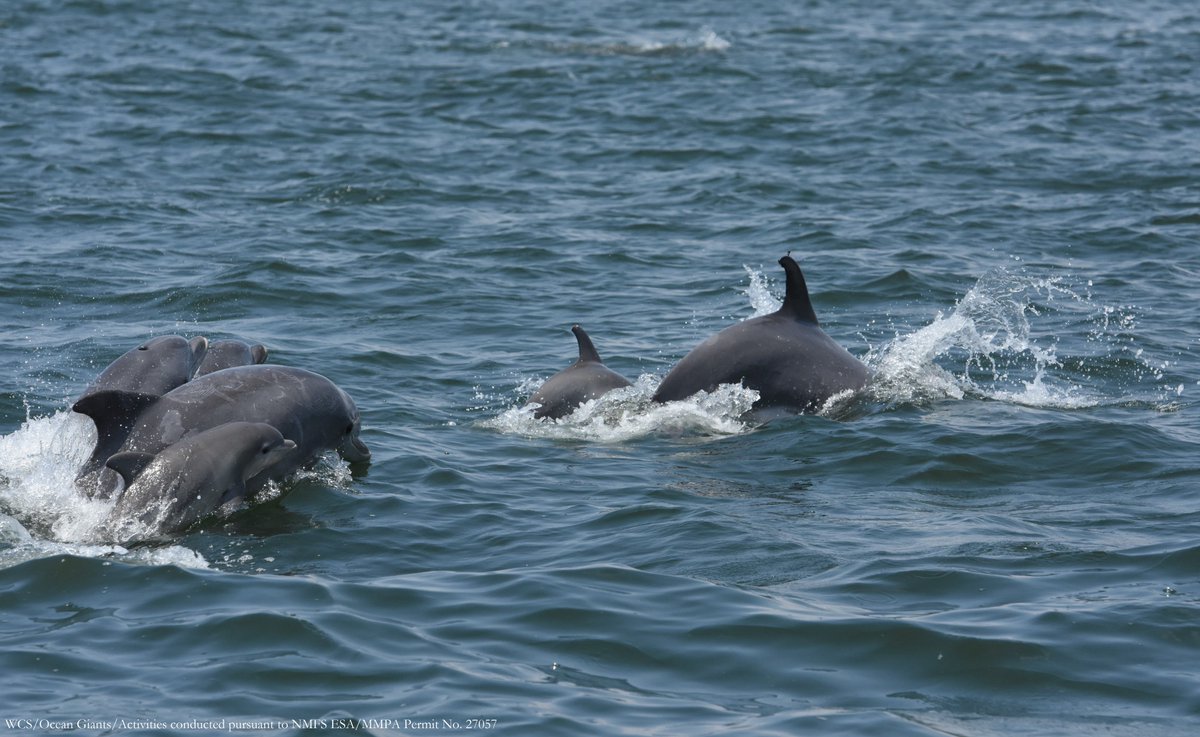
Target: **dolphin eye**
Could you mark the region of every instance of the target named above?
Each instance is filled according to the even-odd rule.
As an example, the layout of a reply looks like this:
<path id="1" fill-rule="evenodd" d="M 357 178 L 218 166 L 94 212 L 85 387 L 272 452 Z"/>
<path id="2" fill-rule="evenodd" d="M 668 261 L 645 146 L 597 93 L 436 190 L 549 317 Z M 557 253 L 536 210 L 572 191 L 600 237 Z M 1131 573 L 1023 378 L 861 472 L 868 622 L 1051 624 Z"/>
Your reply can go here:
<path id="1" fill-rule="evenodd" d="M 345 433 L 348 434 L 352 434 L 354 429 L 354 426 L 355 425 L 351 424 L 347 426 Z"/>
<path id="2" fill-rule="evenodd" d="M 260 453 L 264 455 L 268 454 L 270 451 L 270 446 L 265 444 L 261 447 Z"/>

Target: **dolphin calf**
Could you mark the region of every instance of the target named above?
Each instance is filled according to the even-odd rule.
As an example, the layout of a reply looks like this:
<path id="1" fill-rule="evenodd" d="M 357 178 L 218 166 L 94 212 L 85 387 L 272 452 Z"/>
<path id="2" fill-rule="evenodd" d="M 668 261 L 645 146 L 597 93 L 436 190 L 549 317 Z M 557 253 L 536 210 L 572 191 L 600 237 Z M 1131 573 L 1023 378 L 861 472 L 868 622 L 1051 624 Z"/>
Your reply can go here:
<path id="1" fill-rule="evenodd" d="M 529 402 L 540 405 L 534 412 L 534 417 L 558 419 L 571 413 L 584 402 L 595 399 L 612 390 L 630 386 L 630 382 L 603 364 L 590 338 L 580 325 L 576 324 L 571 329 L 577 340 L 580 355 L 576 362 L 551 377 L 530 397 Z"/>
<path id="2" fill-rule="evenodd" d="M 199 377 L 226 368 L 261 364 L 266 361 L 268 353 L 266 347 L 260 344 L 251 344 L 238 340 L 221 340 L 210 343 L 203 360 L 195 371 L 194 376 Z"/>
<path id="3" fill-rule="evenodd" d="M 230 422 L 261 422 L 270 425 L 296 444 L 296 449 L 272 467 L 269 474 L 262 472 L 247 481 L 247 494 L 252 495 L 272 478 L 280 478 L 316 461 L 324 451 L 335 450 L 349 462 L 364 462 L 370 460 L 370 451 L 359 438 L 360 415 L 352 399 L 326 377 L 299 368 L 265 364 L 228 368 L 201 376 L 167 393 L 140 414 L 119 451 L 154 455 L 190 436 Z M 103 497 L 119 488 L 119 480 L 111 469 L 102 469 L 90 482 Z"/>
<path id="4" fill-rule="evenodd" d="M 120 447 L 139 414 L 165 394 L 188 381 L 205 356 L 208 346 L 206 338 L 198 337 L 189 341 L 177 335 L 155 337 L 125 353 L 110 364 L 73 404 L 72 410 L 92 418 L 97 430 L 97 441 L 93 453 L 80 472 L 81 477 L 102 468 L 105 460 Z"/>
<path id="5" fill-rule="evenodd" d="M 274 476 L 282 461 L 295 451 L 297 444 L 284 438 L 278 430 L 265 423 L 231 422 L 192 435 L 166 448 L 156 455 L 132 452 L 117 453 L 108 459 L 106 465 L 121 475 L 127 485 L 110 514 L 106 525 L 119 534 L 169 533 L 184 529 L 228 504 L 235 504 L 245 496 L 249 479 L 263 475 Z"/>
<path id="6" fill-rule="evenodd" d="M 786 273 L 786 296 L 779 310 L 771 314 L 746 320 L 722 330 L 693 349 L 665 376 L 652 399 L 658 402 L 681 400 L 700 391 L 714 391 L 718 385 L 739 383 L 760 393 L 754 409 L 772 408 L 797 413 L 818 411 L 830 397 L 844 391 L 862 389 L 868 381 L 868 371 L 864 365 L 825 333 L 819 326 L 800 267 L 789 255 L 779 260 Z"/>

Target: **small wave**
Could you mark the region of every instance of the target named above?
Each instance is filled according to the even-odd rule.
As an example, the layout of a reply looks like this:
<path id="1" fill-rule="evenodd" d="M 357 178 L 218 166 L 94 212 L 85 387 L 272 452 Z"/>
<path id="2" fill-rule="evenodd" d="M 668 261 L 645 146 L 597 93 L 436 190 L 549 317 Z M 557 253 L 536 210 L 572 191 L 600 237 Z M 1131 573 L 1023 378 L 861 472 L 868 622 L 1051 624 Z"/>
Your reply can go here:
<path id="1" fill-rule="evenodd" d="M 615 41 L 554 43 L 548 44 L 549 49 L 564 53 L 603 56 L 681 56 L 697 54 L 722 53 L 731 48 L 731 43 L 711 29 L 705 28 L 695 35 L 663 39 L 654 37 L 640 36 Z M 512 42 L 502 42 L 499 47 L 504 48 L 512 46 Z"/>

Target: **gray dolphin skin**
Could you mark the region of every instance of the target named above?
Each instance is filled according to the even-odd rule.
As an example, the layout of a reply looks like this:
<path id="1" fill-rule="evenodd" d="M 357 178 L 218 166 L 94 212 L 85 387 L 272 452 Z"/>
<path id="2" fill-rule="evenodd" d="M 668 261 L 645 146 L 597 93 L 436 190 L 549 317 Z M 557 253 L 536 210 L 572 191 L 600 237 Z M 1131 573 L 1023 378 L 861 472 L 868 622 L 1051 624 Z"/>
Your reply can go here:
<path id="1" fill-rule="evenodd" d="M 207 352 L 195 372 L 196 377 L 202 376 L 220 370 L 233 367 L 255 365 L 264 363 L 269 355 L 266 347 L 260 344 L 250 344 L 240 340 L 221 340 L 210 342 Z"/>
<path id="2" fill-rule="evenodd" d="M 284 438 L 278 430 L 265 423 L 231 422 L 192 435 L 166 448 L 156 455 L 131 452 L 118 453 L 109 458 L 106 465 L 121 475 L 127 486 L 108 517 L 108 527 L 118 534 L 168 533 L 183 530 L 228 504 L 232 506 L 245 497 L 248 481 L 257 476 L 277 477 L 276 472 L 286 465 L 282 462 L 296 451 L 296 443 Z"/>
<path id="3" fill-rule="evenodd" d="M 208 343 L 202 336 L 189 340 L 177 335 L 155 337 L 127 352 L 111 363 L 83 393 L 71 409 L 92 418 L 97 430 L 96 447 L 79 475 L 91 474 L 103 467 L 105 460 L 120 447 L 139 414 L 165 394 L 187 382 L 206 355 Z"/>
<path id="4" fill-rule="evenodd" d="M 359 438 L 360 418 L 358 410 L 349 396 L 326 377 L 298 368 L 266 364 L 229 368 L 199 377 L 167 393 L 142 412 L 119 451 L 154 455 L 188 437 L 230 422 L 262 422 L 270 425 L 296 444 L 296 449 L 265 473 L 260 473 L 247 481 L 247 494 L 251 496 L 271 479 L 286 476 L 298 469 L 314 462 L 327 450 L 335 450 L 349 462 L 364 462 L 370 460 L 370 451 Z M 109 495 L 119 487 L 119 481 L 111 469 L 101 469 L 98 475 L 83 482 L 84 487 L 91 485 L 101 497 Z"/>
<path id="5" fill-rule="evenodd" d="M 575 363 L 551 377 L 531 396 L 529 402 L 540 405 L 534 412 L 535 418 L 545 418 L 558 419 L 572 413 L 581 403 L 598 398 L 611 390 L 631 386 L 630 382 L 603 364 L 590 338 L 580 325 L 576 324 L 571 329 L 578 341 L 579 357 Z"/>
<path id="6" fill-rule="evenodd" d="M 720 384 L 741 384 L 758 392 L 760 396 L 753 409 L 758 412 L 766 408 L 794 413 L 816 412 L 831 396 L 847 390 L 859 390 L 865 386 L 869 377 L 865 366 L 824 332 L 819 326 L 800 267 L 789 255 L 779 261 L 786 274 L 786 296 L 780 309 L 775 313 L 750 319 L 722 330 L 693 349 L 665 376 L 652 400 L 659 402 L 682 400 L 701 391 L 711 392 Z"/>

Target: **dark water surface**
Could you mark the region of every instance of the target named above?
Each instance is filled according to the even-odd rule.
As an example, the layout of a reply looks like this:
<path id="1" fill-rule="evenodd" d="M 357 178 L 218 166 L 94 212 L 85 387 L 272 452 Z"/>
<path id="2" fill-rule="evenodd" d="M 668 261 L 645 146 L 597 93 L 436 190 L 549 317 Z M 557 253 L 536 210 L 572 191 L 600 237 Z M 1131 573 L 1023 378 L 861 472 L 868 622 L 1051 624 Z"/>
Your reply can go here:
<path id="1" fill-rule="evenodd" d="M 516 2 L 14 0 L 0 12 L 0 732 L 47 734 L 299 733 L 585 735 L 1194 735 L 1200 728 L 1200 320 L 1200 14 L 1189 3 Z M 374 461 L 364 475 L 332 457 L 266 502 L 168 541 L 125 547 L 99 533 L 109 503 L 85 501 L 70 482 L 92 445 L 90 421 L 69 412 L 70 401 L 117 355 L 153 335 L 251 338 L 271 348 L 272 361 L 325 373 L 357 400 Z M 753 426 L 738 419 L 754 397 L 739 388 L 660 408 L 647 401 L 669 366 L 708 334 L 778 304 L 784 252 L 802 262 L 823 327 L 872 369 L 873 387 L 813 415 Z M 609 365 L 636 383 L 556 424 L 534 422 L 522 399 L 575 356 L 571 323 L 584 324 Z"/>

